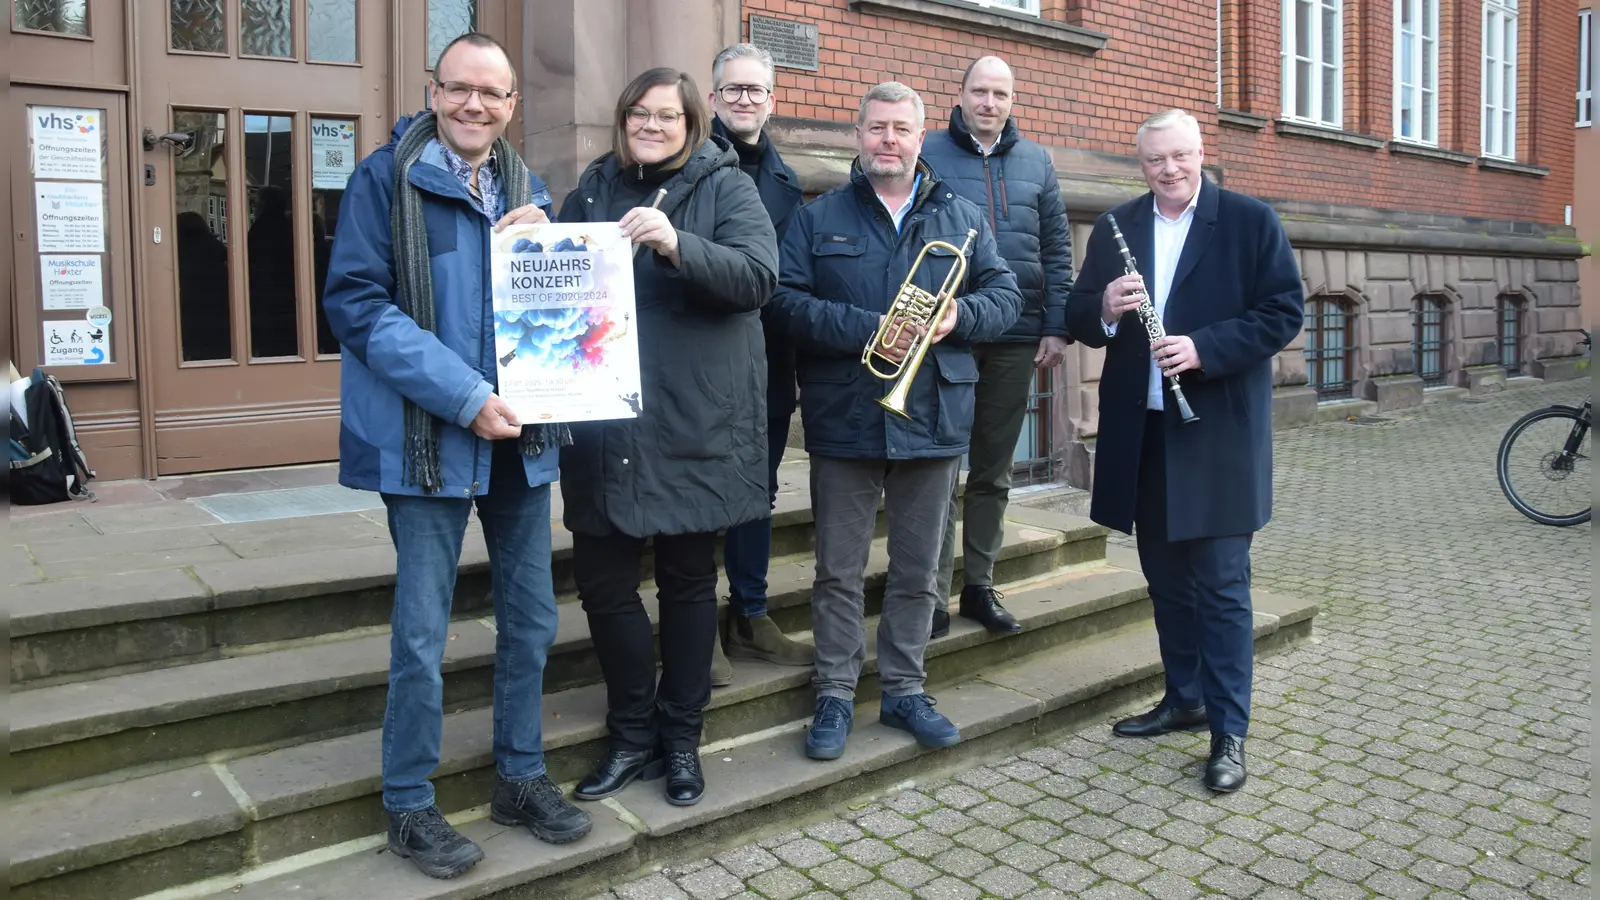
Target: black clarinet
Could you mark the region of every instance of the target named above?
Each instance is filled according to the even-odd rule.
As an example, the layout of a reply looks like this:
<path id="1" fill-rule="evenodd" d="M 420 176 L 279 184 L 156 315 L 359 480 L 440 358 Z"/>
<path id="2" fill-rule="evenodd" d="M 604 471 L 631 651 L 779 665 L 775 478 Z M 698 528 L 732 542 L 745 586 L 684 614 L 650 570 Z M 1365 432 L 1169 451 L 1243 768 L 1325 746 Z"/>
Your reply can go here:
<path id="1" fill-rule="evenodd" d="M 1152 347 L 1166 336 L 1164 327 L 1147 292 L 1141 292 L 1141 299 L 1136 311 L 1145 328 Z M 1182 424 L 1189 424 L 1198 420 L 1189 405 L 1183 392 L 1177 375 L 1166 375 L 1165 379 L 1175 399 Z M 1137 274 L 1136 262 L 1127 246 L 1114 217 L 1108 213 L 1107 219 L 1125 266 L 1125 274 Z"/>

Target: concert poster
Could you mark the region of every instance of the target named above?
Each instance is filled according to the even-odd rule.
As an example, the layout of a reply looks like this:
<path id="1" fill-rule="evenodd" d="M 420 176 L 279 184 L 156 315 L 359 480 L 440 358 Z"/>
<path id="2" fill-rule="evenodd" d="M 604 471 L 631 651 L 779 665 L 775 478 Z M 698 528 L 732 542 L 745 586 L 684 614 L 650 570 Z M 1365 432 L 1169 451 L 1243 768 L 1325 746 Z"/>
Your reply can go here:
<path id="1" fill-rule="evenodd" d="M 491 266 L 499 392 L 524 424 L 637 418 L 641 410 L 639 364 L 631 244 L 616 223 L 513 225 L 493 235 Z"/>

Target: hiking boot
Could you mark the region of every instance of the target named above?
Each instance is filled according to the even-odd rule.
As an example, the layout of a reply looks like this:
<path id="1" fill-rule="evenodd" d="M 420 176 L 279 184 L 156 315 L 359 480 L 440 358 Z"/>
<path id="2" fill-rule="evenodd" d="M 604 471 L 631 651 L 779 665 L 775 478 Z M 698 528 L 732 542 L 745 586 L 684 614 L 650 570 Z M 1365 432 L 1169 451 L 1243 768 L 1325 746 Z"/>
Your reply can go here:
<path id="1" fill-rule="evenodd" d="M 454 829 L 434 805 L 412 813 L 388 813 L 388 849 L 398 857 L 410 859 L 424 874 L 437 879 L 449 879 L 465 873 L 484 857 L 482 849 Z"/>
<path id="2" fill-rule="evenodd" d="M 491 819 L 501 825 L 527 827 L 536 838 L 550 844 L 563 844 L 578 840 L 588 834 L 593 824 L 589 814 L 572 805 L 545 774 L 530 781 L 515 783 L 498 778 L 490 810 Z"/>
<path id="3" fill-rule="evenodd" d="M 953 746 L 961 741 L 959 731 L 955 725 L 934 709 L 935 699 L 926 694 L 918 694 L 899 697 L 883 697 L 880 706 L 880 723 L 884 725 L 911 733 L 923 747 L 940 748 Z"/>
<path id="4" fill-rule="evenodd" d="M 710 683 L 713 688 L 730 686 L 733 681 L 733 669 L 722 647 L 723 639 L 720 634 L 714 639 L 710 675 Z"/>
<path id="5" fill-rule="evenodd" d="M 814 647 L 791 639 L 766 615 L 750 617 L 737 608 L 731 606 L 725 641 L 727 657 L 759 659 L 785 666 L 803 667 L 814 665 Z"/>
<path id="6" fill-rule="evenodd" d="M 816 700 L 814 719 L 806 734 L 805 745 L 806 755 L 812 759 L 829 760 L 839 758 L 843 754 L 847 738 L 853 727 L 853 707 L 849 701 L 835 697 L 821 697 Z"/>

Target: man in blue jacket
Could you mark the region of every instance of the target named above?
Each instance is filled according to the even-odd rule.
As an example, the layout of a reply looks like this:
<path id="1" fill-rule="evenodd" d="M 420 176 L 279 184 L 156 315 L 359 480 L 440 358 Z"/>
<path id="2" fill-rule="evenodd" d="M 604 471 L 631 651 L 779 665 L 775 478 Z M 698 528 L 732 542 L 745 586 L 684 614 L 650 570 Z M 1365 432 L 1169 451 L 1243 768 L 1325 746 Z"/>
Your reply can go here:
<path id="1" fill-rule="evenodd" d="M 715 113 L 713 133 L 728 138 L 739 157 L 740 169 L 753 179 L 781 243 L 791 213 L 803 197 L 796 174 L 784 162 L 763 128 L 775 107 L 775 64 L 769 52 L 744 42 L 724 48 L 713 60 L 710 104 Z M 727 657 L 760 659 L 786 666 L 810 666 L 814 660 L 811 646 L 788 637 L 767 614 L 767 576 L 771 547 L 772 522 L 769 516 L 727 529 L 724 542 L 724 562 L 730 589 L 730 614 L 713 652 L 712 685 L 730 685 L 733 673 Z M 794 354 L 787 339 L 771 325 L 770 304 L 762 309 L 768 379 L 767 391 L 769 504 L 775 502 L 777 470 L 787 444 L 790 423 L 796 404 Z"/>
<path id="2" fill-rule="evenodd" d="M 862 99 L 856 130 L 857 153 L 848 184 L 833 189 L 795 213 L 780 249 L 780 276 L 773 317 L 794 342 L 806 447 L 810 455 L 816 553 L 813 605 L 815 714 L 804 744 L 812 759 L 841 757 L 853 722 L 854 694 L 866 652 L 863 580 L 881 497 L 888 520 L 889 571 L 877 641 L 881 689 L 880 722 L 912 733 L 925 747 L 948 747 L 960 741 L 956 726 L 936 711 L 925 689 L 924 657 L 935 602 L 938 558 L 950 493 L 972 429 L 976 370 L 970 345 L 999 337 L 1016 320 L 1022 299 L 982 211 L 947 187 L 919 157 L 925 131 L 925 108 L 916 92 L 895 81 L 871 88 Z M 885 315 L 922 249 L 935 240 L 970 254 L 968 271 L 946 315 L 926 332 L 929 347 L 909 389 L 904 419 L 877 404 L 896 382 L 873 377 L 862 363 L 863 350 L 878 337 Z M 954 250 L 934 246 L 911 277 L 914 284 L 935 294 L 955 267 Z M 919 327 L 902 329 L 887 356 L 896 364 L 904 361 Z"/>
<path id="3" fill-rule="evenodd" d="M 969 65 L 947 130 L 929 136 L 923 157 L 949 186 L 986 212 L 1003 258 L 1016 274 L 1024 302 L 1019 321 L 996 340 L 973 348 L 979 371 L 962 522 L 964 566 L 958 613 L 996 632 L 1018 632 L 1022 626 L 1001 606 L 994 584 L 994 564 L 1004 540 L 1003 523 L 1008 501 L 1014 455 L 1036 373 L 1058 367 L 1069 339 L 1063 310 L 1072 279 L 1071 245 L 1067 218 L 1053 162 L 1047 150 L 1021 134 L 1011 115 L 1015 97 L 1013 72 L 1001 58 L 985 55 Z M 938 638 L 949 632 L 948 600 L 952 585 L 957 499 L 953 493 L 941 556 L 938 604 L 931 634 Z"/>
<path id="4" fill-rule="evenodd" d="M 590 817 L 567 802 L 545 773 L 540 725 L 543 668 L 558 625 L 550 565 L 550 482 L 556 478 L 558 446 L 570 440 L 562 426 L 524 426 L 497 393 L 489 256 L 492 228 L 513 221 L 545 221 L 551 204 L 549 193 L 502 137 L 517 102 L 515 73 L 503 48 L 487 36 L 469 32 L 441 52 L 430 88 L 433 110 L 396 123 L 391 141 L 361 162 L 347 183 L 323 298 L 329 325 L 342 347 L 340 482 L 348 487 L 381 492 L 397 557 L 388 698 L 382 733 L 382 798 L 389 815 L 388 847 L 430 876 L 449 879 L 466 871 L 483 857 L 482 849 L 453 829 L 438 812 L 428 777 L 438 764 L 442 729 L 442 661 L 464 532 L 476 505 L 491 563 L 497 635 L 493 715 L 497 779 L 490 815 L 502 824 L 527 826 L 534 835 L 553 844 L 577 840 L 590 831 Z"/>
<path id="5" fill-rule="evenodd" d="M 1151 599 L 1166 683 L 1165 696 L 1152 711 L 1116 722 L 1113 732 L 1130 738 L 1209 727 L 1213 739 L 1203 782 L 1215 792 L 1237 791 L 1246 781 L 1244 745 L 1248 725 L 1254 648 L 1249 553 L 1253 534 L 1269 521 L 1272 501 L 1272 360 L 1303 328 L 1304 287 L 1295 258 L 1277 213 L 1255 198 L 1219 188 L 1204 177 L 1202 136 L 1196 119 L 1176 109 L 1149 118 L 1137 131 L 1137 153 L 1150 191 L 1117 207 L 1096 223 L 1066 309 L 1074 336 L 1090 347 L 1106 347 L 1099 389 L 1099 426 L 1090 516 L 1096 522 L 1134 536 Z M 1146 295 L 1165 335 L 1153 342 L 1137 311 Z M 1182 421 L 1167 376 L 1176 377 L 1197 421 Z M 1113 217 L 1138 270 L 1128 274 L 1110 222 Z"/>

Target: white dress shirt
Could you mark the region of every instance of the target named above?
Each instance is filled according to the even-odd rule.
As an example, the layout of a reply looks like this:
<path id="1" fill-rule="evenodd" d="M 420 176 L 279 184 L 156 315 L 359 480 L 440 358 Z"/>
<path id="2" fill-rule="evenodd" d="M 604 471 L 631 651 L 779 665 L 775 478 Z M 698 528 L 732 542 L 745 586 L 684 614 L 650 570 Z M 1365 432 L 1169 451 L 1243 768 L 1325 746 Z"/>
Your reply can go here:
<path id="1" fill-rule="evenodd" d="M 1157 201 L 1154 205 L 1153 238 L 1153 258 L 1150 262 L 1155 284 L 1146 286 L 1151 289 L 1151 301 L 1158 318 L 1164 322 L 1165 307 L 1171 290 L 1178 262 L 1193 220 L 1199 194 L 1198 188 L 1183 211 L 1173 219 L 1163 214 Z M 1160 368 L 1152 354 L 1150 364 L 1151 369 L 1147 397 L 1147 408 L 1156 412 L 1164 409 L 1164 382 Z M 1106 326 L 1107 336 L 1115 336 L 1116 325 Z"/>
<path id="2" fill-rule="evenodd" d="M 892 209 L 879 193 L 878 198 L 891 217 L 894 226 L 897 232 L 901 230 L 904 219 L 912 207 L 920 187 L 921 175 L 919 170 L 914 179 L 912 189 L 898 209 Z"/>

